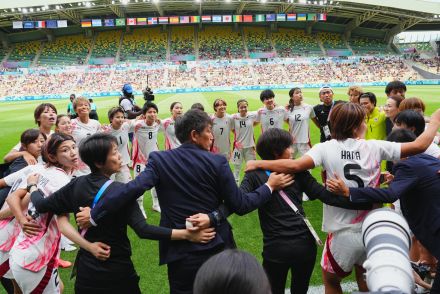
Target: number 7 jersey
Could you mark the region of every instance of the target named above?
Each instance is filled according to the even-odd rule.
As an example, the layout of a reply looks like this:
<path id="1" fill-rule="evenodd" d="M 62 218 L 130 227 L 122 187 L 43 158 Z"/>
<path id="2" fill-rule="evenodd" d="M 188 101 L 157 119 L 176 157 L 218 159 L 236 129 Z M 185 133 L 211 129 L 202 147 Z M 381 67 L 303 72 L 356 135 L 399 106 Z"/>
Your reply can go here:
<path id="1" fill-rule="evenodd" d="M 314 145 L 311 150 L 306 153 L 314 162 L 315 166 L 321 166 L 326 170 L 328 178 L 334 179 L 336 175 L 343 180 L 348 187 L 378 187 L 381 172 L 380 167 L 381 160 L 400 160 L 401 144 L 387 141 L 356 139 L 350 138 L 342 141 L 339 141 L 334 139 Z M 368 211 L 358 210 L 350 210 L 331 206 L 324 204 L 323 225 L 323 231 L 332 232 L 347 228 L 354 228 L 359 229 Z"/>

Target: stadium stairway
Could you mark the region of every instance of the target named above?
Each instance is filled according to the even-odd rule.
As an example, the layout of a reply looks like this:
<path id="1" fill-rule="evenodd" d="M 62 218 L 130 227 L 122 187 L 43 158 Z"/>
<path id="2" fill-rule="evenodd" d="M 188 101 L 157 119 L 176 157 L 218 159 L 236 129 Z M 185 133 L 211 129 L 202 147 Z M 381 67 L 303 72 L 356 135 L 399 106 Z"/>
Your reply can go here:
<path id="1" fill-rule="evenodd" d="M 118 63 L 120 60 L 120 56 L 122 44 L 125 33 L 125 31 L 122 31 L 118 45 L 118 47 L 115 58 L 115 63 Z"/>
<path id="2" fill-rule="evenodd" d="M 168 29 L 167 32 L 167 43 L 166 60 L 169 61 L 170 61 L 171 49 L 171 29 Z"/>
<path id="3" fill-rule="evenodd" d="M 199 36 L 198 31 L 199 33 L 199 27 L 197 26 L 194 31 L 194 36 L 195 56 L 196 61 L 200 60 L 199 59 Z"/>
<path id="4" fill-rule="evenodd" d="M 345 46 L 351 51 L 354 56 L 355 54 L 347 39 L 344 37 Z"/>
<path id="5" fill-rule="evenodd" d="M 38 63 L 38 61 L 40 57 L 44 47 L 44 43 L 42 41 L 40 44 L 40 47 L 35 56 L 31 64 L 32 67 L 35 67 Z"/>
<path id="6" fill-rule="evenodd" d="M 5 49 L 2 51 L 6 53 L 5 54 L 0 61 L 1 64 L 6 61 L 7 61 L 12 51 L 12 47 L 11 47 L 7 49 Z"/>
<path id="7" fill-rule="evenodd" d="M 95 44 L 96 38 L 97 35 L 95 33 L 92 38 L 91 44 L 90 45 L 89 52 L 85 59 L 84 64 L 89 64 L 89 61 L 92 55 Z"/>
<path id="8" fill-rule="evenodd" d="M 327 53 L 323 45 L 322 41 L 318 38 L 316 38 L 318 44 L 322 52 L 323 56 L 326 56 L 327 54 Z"/>
<path id="9" fill-rule="evenodd" d="M 240 32 L 242 39 L 243 44 L 244 46 L 245 54 L 245 58 L 249 58 L 249 52 L 245 36 L 242 25 L 240 28 Z"/>

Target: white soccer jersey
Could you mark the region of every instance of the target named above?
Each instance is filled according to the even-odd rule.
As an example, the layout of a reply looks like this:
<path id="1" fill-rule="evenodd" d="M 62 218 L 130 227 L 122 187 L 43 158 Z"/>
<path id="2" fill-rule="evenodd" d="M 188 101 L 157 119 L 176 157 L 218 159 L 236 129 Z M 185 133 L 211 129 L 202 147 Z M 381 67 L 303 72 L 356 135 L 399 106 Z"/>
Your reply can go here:
<path id="1" fill-rule="evenodd" d="M 120 152 L 122 160 L 122 165 L 127 165 L 130 161 L 129 148 L 128 146 L 129 138 L 128 134 L 134 131 L 135 122 L 134 120 L 130 120 L 125 122 L 124 122 L 121 127 L 117 130 L 113 129 L 114 128 L 110 126 L 108 129 L 108 132 L 117 139 L 118 147 L 118 151 Z"/>
<path id="2" fill-rule="evenodd" d="M 89 121 L 87 124 L 82 123 L 78 118 L 71 120 L 72 130 L 72 136 L 79 148 L 84 139 L 102 130 L 99 121 L 91 119 Z M 90 174 L 90 168 L 80 159 L 78 163 L 78 168 L 75 172 L 75 175 L 78 176 Z"/>
<path id="3" fill-rule="evenodd" d="M 263 132 L 271 128 L 277 128 L 282 129 L 283 127 L 283 123 L 286 117 L 287 110 L 285 108 L 281 107 L 276 107 L 272 110 L 268 110 L 268 109 L 264 107 L 265 108 L 260 108 L 258 111 L 258 117 L 257 122 L 258 120 L 261 124 L 261 128 L 262 132 Z"/>
<path id="4" fill-rule="evenodd" d="M 175 134 L 175 121 L 171 118 L 167 118 L 161 122 L 162 127 L 164 131 L 165 137 L 165 149 L 167 150 L 174 149 L 180 146 L 181 144 L 177 138 Z"/>
<path id="5" fill-rule="evenodd" d="M 425 154 L 432 156 L 436 158 L 439 158 L 440 156 L 440 147 L 434 143 L 431 143 L 431 144 L 424 153 Z"/>
<path id="6" fill-rule="evenodd" d="M 133 150 L 133 154 L 132 156 L 133 160 L 133 164 L 143 164 L 145 165 L 151 152 L 159 150 L 157 140 L 158 132 L 162 130 L 161 125 L 155 122 L 150 126 L 145 123 L 145 121 L 136 121 L 134 131 Z"/>
<path id="7" fill-rule="evenodd" d="M 213 153 L 221 154 L 229 158 L 231 150 L 230 133 L 232 129 L 232 120 L 230 115 L 226 114 L 225 113 L 224 117 L 220 118 L 215 115 L 211 117 L 212 121 L 212 131 L 214 139 L 212 150 Z"/>
<path id="8" fill-rule="evenodd" d="M 378 187 L 381 172 L 380 167 L 381 160 L 400 160 L 401 144 L 397 143 L 378 140 L 350 139 L 350 138 L 343 141 L 332 140 L 317 144 L 306 154 L 313 159 L 315 166 L 321 166 L 326 170 L 328 178 L 335 178 L 336 174 L 342 179 L 348 187 Z M 331 206 L 324 204 L 323 225 L 323 231 L 330 232 L 334 232 L 346 228 L 360 228 L 362 222 L 368 211 L 358 210 L 350 210 Z"/>
<path id="9" fill-rule="evenodd" d="M 53 213 L 45 213 L 39 215 L 35 220 L 41 227 L 41 232 L 36 236 L 29 238 L 22 232 L 20 232 L 10 252 L 11 258 L 21 267 L 30 271 L 37 272 L 47 265 L 50 260 L 59 257 L 59 245 L 61 233 L 58 228 L 56 218 Z M 63 170 L 53 166 L 47 168 L 42 172 L 36 187 L 47 197 L 65 185 L 70 181 L 70 176 Z M 28 209 L 34 209 L 32 202 L 29 204 Z M 26 181 L 25 177 L 22 181 Z"/>
<path id="10" fill-rule="evenodd" d="M 232 115 L 233 125 L 232 125 L 234 133 L 234 147 L 239 149 L 253 147 L 255 146 L 254 133 L 254 123 L 258 120 L 258 116 L 257 112 L 248 112 L 245 117 L 241 117 L 239 113 Z"/>
<path id="11" fill-rule="evenodd" d="M 289 124 L 289 131 L 293 138 L 293 143 L 310 143 L 310 136 L 309 132 L 310 128 L 310 119 L 316 117 L 312 105 L 304 104 L 299 106 L 294 106 L 293 110 L 287 113 L 287 117 Z"/>
<path id="12" fill-rule="evenodd" d="M 20 225 L 13 216 L 0 220 L 0 265 L 8 261 L 9 257 L 9 253 L 12 247 L 20 232 Z M 44 166 L 40 165 L 31 165 L 11 175 L 7 177 L 7 185 L 11 187 L 11 189 L 8 195 L 12 194 L 14 192 L 18 189 L 25 189 L 27 186 L 27 176 L 33 173 L 41 173 L 45 170 Z M 9 209 L 9 205 L 5 201 L 1 209 L 2 210 Z M 12 184 L 9 183 L 14 180 Z M 19 172 L 24 170 L 24 172 Z"/>

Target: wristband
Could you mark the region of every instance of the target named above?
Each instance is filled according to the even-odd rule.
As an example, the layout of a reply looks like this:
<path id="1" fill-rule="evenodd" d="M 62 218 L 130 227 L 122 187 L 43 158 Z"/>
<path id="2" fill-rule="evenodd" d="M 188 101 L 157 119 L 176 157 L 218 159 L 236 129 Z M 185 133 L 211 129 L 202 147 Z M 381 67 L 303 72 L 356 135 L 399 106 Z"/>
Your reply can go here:
<path id="1" fill-rule="evenodd" d="M 33 183 L 26 186 L 28 187 L 26 188 L 27 192 L 30 192 L 30 190 L 33 186 L 37 187 L 37 184 Z"/>

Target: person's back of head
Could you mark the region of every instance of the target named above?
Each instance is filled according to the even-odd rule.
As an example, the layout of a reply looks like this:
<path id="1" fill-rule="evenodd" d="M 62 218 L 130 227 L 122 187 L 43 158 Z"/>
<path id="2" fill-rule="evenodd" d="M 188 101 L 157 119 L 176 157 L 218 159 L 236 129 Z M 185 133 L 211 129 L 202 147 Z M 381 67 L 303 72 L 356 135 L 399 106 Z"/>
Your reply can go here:
<path id="1" fill-rule="evenodd" d="M 192 109 L 187 111 L 184 115 L 178 118 L 175 123 L 175 134 L 178 140 L 182 143 L 186 143 L 191 142 L 191 134 L 194 130 L 197 134 L 201 134 L 207 126 L 212 124 L 211 120 L 207 113 L 198 109 Z"/>
<path id="2" fill-rule="evenodd" d="M 401 143 L 412 142 L 416 139 L 416 135 L 414 133 L 407 129 L 395 129 L 388 135 L 387 140 L 387 141 Z"/>
<path id="3" fill-rule="evenodd" d="M 222 294 L 226 293 L 231 294 L 271 294 L 271 289 L 268 279 L 262 267 L 255 257 L 245 252 L 237 250 L 226 250 L 211 257 L 201 266 L 196 276 L 194 284 L 194 294 Z"/>
<path id="4" fill-rule="evenodd" d="M 204 111 L 204 106 L 200 103 L 194 103 L 191 107 L 190 109 L 198 109 L 202 111 Z"/>
<path id="5" fill-rule="evenodd" d="M 415 111 L 411 110 L 405 110 L 403 111 L 398 113 L 394 120 L 394 123 L 397 127 L 405 129 L 410 130 L 417 136 L 420 136 L 423 132 L 425 128 L 425 121 L 423 116 Z"/>

